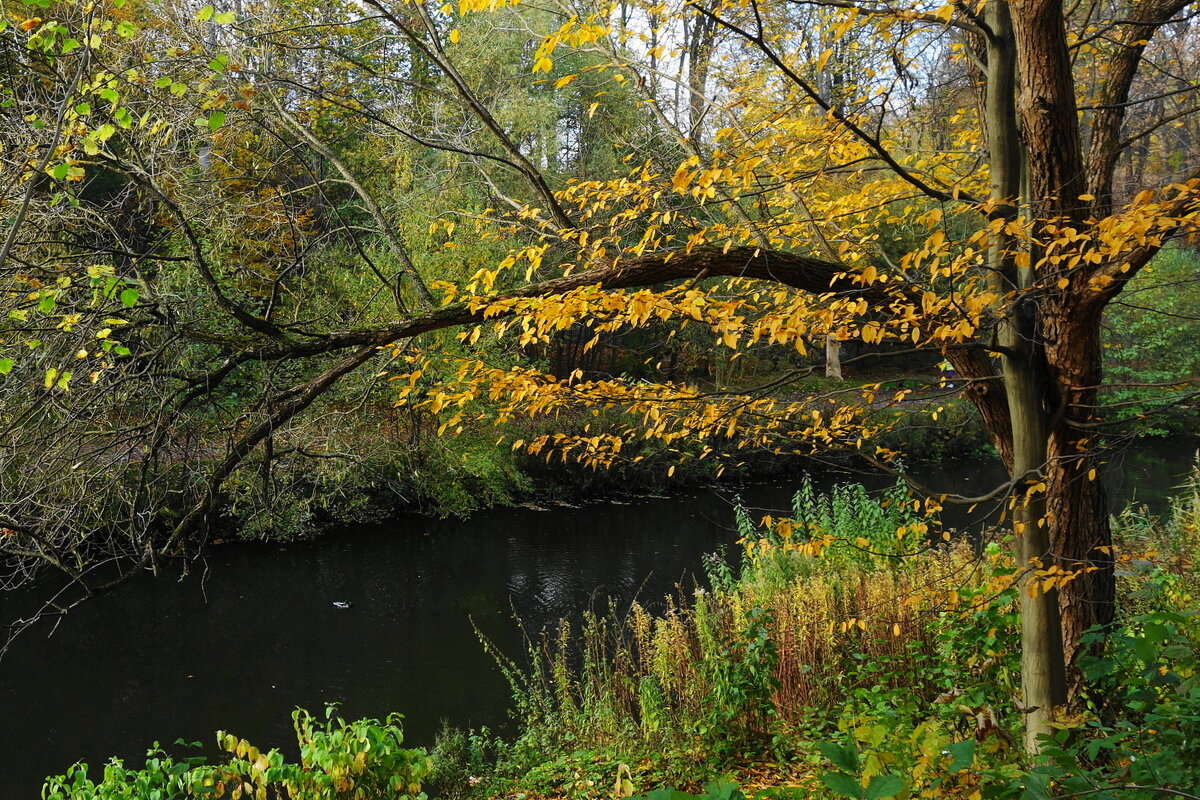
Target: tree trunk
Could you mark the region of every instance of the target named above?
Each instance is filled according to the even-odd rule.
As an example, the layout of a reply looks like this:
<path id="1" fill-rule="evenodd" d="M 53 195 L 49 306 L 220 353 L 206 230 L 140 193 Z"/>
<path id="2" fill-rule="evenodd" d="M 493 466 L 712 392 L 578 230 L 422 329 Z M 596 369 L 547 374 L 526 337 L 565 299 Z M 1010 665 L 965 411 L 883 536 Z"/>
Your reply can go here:
<path id="1" fill-rule="evenodd" d="M 1100 477 L 1094 428 L 1102 370 L 1100 343 L 1102 303 L 1079 299 L 1086 289 L 1059 296 L 1042 314 L 1040 338 L 1046 343 L 1047 362 L 1058 391 L 1055 425 L 1050 432 L 1047 473 L 1047 521 L 1054 560 L 1061 568 L 1077 572 L 1078 576 L 1064 585 L 1060 592 L 1063 638 L 1068 665 L 1080 654 L 1079 638 L 1090 626 L 1110 624 L 1116 607 L 1111 533 L 1106 494 Z M 1082 682 L 1072 670 L 1071 685 L 1074 694 Z"/>
<path id="2" fill-rule="evenodd" d="M 841 344 L 835 333 L 830 333 L 826 335 L 825 352 L 826 359 L 825 376 L 836 380 L 843 380 L 840 358 L 840 352 Z"/>
<path id="3" fill-rule="evenodd" d="M 1066 679 L 1057 593 L 1053 588 L 1042 590 L 1036 579 L 1036 569 L 1046 564 L 1050 554 L 1050 536 L 1046 519 L 1047 495 L 1036 488 L 1047 457 L 1050 420 L 1046 403 L 1049 378 L 1037 334 L 1037 310 L 1027 291 L 1035 279 L 1031 263 L 1018 258 L 1026 245 L 1008 232 L 1008 224 L 1017 219 L 1024 180 L 1024 160 L 1018 128 L 1018 42 L 1007 2 L 1003 0 L 985 6 L 986 20 L 992 35 L 988 40 L 986 118 L 990 148 L 990 198 L 992 218 L 1006 222 L 989 239 L 989 265 L 996 296 L 1009 298 L 999 306 L 997 336 L 1002 349 L 1002 368 L 1009 413 L 1011 451 L 1010 474 L 1014 482 L 1012 511 L 1016 561 L 1022 576 L 1020 581 L 1022 702 L 1024 707 L 1024 742 L 1027 752 L 1038 753 L 1042 737 L 1048 735 L 1054 708 L 1066 702 Z"/>
<path id="4" fill-rule="evenodd" d="M 688 66 L 687 82 L 688 92 L 688 137 L 694 141 L 702 138 L 703 121 L 708 109 L 708 101 L 705 94 L 718 25 L 714 20 L 704 14 L 698 14 L 693 17 L 688 30 L 690 37 L 687 42 Z"/>
<path id="5" fill-rule="evenodd" d="M 1041 480 L 1049 458 L 1048 436 L 1051 420 L 1046 408 L 1047 382 L 1041 354 L 1033 339 L 1032 310 L 1018 308 L 1011 323 L 1004 326 L 1001 343 L 1012 352 L 1004 358 L 1004 373 L 1012 423 L 1013 461 L 1013 526 L 1017 567 L 1022 571 L 1020 580 L 1022 700 L 1025 714 L 1024 743 L 1027 753 L 1039 753 L 1043 738 L 1052 732 L 1050 725 L 1055 707 L 1064 706 L 1068 699 L 1065 656 L 1057 587 L 1039 586 L 1038 570 L 1054 564 L 1048 515 L 1054 485 L 1050 479 Z"/>

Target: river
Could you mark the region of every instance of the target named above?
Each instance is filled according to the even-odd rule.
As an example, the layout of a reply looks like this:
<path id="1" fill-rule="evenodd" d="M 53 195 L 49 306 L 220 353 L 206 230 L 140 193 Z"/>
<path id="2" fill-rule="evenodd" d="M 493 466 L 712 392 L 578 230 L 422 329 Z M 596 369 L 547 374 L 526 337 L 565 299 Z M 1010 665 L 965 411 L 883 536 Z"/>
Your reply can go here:
<path id="1" fill-rule="evenodd" d="M 0 663 L 0 749 L 6 798 L 37 798 L 43 777 L 81 759 L 93 765 L 93 776 L 110 754 L 136 760 L 152 741 L 212 741 L 220 728 L 267 748 L 294 744 L 289 714 L 297 705 L 316 711 L 328 702 L 339 702 L 349 718 L 404 713 L 407 741 L 430 745 L 441 720 L 458 726 L 505 725 L 508 688 L 478 639 L 477 628 L 511 656 L 522 653 L 520 620 L 528 631 L 609 601 L 656 600 L 697 576 L 704 555 L 734 543 L 732 503 L 738 493 L 752 508 L 786 509 L 799 477 L 765 485 L 578 508 L 492 510 L 463 521 L 407 516 L 292 545 L 230 544 L 214 548 L 206 566 L 184 581 L 146 576 L 74 610 L 53 629 L 48 623 L 23 634 Z M 1192 441 L 1143 443 L 1114 462 L 1107 479 L 1118 503 L 1134 498 L 1158 508 L 1188 472 L 1196 446 Z M 920 472 L 933 487 L 976 493 L 995 486 L 1001 475 L 994 459 L 948 461 Z M 0 615 L 18 601 L 0 598 Z M 826 484 L 847 478 L 827 475 L 817 480 Z"/>

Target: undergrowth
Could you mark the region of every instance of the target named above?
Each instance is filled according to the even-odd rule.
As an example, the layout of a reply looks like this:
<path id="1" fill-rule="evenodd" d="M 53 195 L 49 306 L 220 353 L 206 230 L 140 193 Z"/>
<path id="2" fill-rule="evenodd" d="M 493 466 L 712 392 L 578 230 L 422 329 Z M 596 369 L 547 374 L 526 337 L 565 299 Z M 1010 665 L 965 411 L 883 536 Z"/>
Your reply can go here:
<path id="1" fill-rule="evenodd" d="M 1149 798 L 1164 787 L 1185 791 L 1200 783 L 1200 689 L 1197 685 L 1196 553 L 1200 492 L 1193 480 L 1163 521 L 1134 509 L 1117 518 L 1121 618 L 1110 635 L 1088 634 L 1096 645 L 1078 666 L 1097 689 L 1080 712 L 1056 721 L 1058 732 L 1036 764 L 1019 747 L 1021 727 L 1016 569 L 1003 542 L 948 541 L 938 524 L 936 507 L 911 500 L 899 485 L 878 499 L 854 485 L 820 496 L 805 484 L 788 518 L 755 520 L 743 508 L 737 516 L 743 554 L 736 570 L 719 558 L 709 562 L 708 587 L 666 599 L 657 609 L 639 605 L 592 615 L 534 638 L 522 661 L 497 656 L 512 688 L 521 735 L 502 749 L 476 794 L 581 798 L 610 796 L 626 782 L 631 792 L 665 785 L 695 791 L 719 776 L 737 776 L 747 788 L 783 784 L 802 797 L 899 798 L 1043 798 L 1071 793 L 1100 797 Z"/>

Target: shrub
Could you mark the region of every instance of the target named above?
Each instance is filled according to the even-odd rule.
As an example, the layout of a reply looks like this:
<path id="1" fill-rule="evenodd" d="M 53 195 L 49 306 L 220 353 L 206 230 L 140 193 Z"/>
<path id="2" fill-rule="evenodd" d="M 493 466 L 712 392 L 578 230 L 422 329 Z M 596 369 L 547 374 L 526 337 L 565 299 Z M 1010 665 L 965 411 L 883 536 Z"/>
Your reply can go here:
<path id="1" fill-rule="evenodd" d="M 402 749 L 401 717 L 393 713 L 384 722 L 368 719 L 348 722 L 336 716 L 334 706 L 328 706 L 323 721 L 300 709 L 292 715 L 301 755 L 299 763 L 288 763 L 278 750 L 263 751 L 246 741 L 220 731 L 217 736 L 219 746 L 231 756 L 225 764 L 209 765 L 201 755 L 177 760 L 165 754 L 156 742 L 149 752 L 143 769 L 126 768 L 120 759 L 113 758 L 105 767 L 99 783 L 89 779 L 87 764 L 74 764 L 64 775 L 48 778 L 42 792 L 43 800 L 170 800 L 201 797 L 271 797 L 280 800 L 426 800 L 420 784 L 430 770 L 430 758 L 423 749 Z"/>

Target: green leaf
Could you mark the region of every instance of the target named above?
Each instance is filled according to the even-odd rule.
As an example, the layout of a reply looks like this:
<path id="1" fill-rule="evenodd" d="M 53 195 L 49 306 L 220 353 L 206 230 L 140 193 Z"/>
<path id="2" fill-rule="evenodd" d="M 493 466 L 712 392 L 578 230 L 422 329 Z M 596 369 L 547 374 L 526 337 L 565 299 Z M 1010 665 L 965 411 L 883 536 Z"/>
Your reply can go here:
<path id="1" fill-rule="evenodd" d="M 195 16 L 196 21 L 203 22 L 210 20 L 214 13 L 214 9 L 212 5 L 205 5 Z"/>
<path id="2" fill-rule="evenodd" d="M 134 24 L 127 21 L 122 21 L 117 24 L 116 29 L 118 35 L 122 38 L 128 38 L 137 33 L 138 29 Z"/>
<path id="3" fill-rule="evenodd" d="M 76 113 L 82 116 L 87 115 L 91 113 L 91 108 L 90 104 L 86 103 L 78 103 L 74 109 Z"/>
<path id="4" fill-rule="evenodd" d="M 221 73 L 226 70 L 229 60 L 228 54 L 219 54 L 208 62 L 208 67 L 215 72 Z"/>
<path id="5" fill-rule="evenodd" d="M 949 772 L 954 773 L 971 766 L 973 762 L 976 741 L 968 739 L 953 743 L 946 748 L 952 758 L 951 762 L 948 768 Z"/>
<path id="6" fill-rule="evenodd" d="M 673 788 L 661 788 L 648 793 L 644 796 L 649 800 L 694 800 L 693 796 L 677 790 Z"/>
<path id="7" fill-rule="evenodd" d="M 1172 662 L 1178 662 L 1191 661 L 1194 654 L 1192 648 L 1182 643 L 1176 643 L 1165 646 L 1162 650 L 1161 654 L 1162 658 Z"/>
<path id="8" fill-rule="evenodd" d="M 210 132 L 214 132 L 224 124 L 226 117 L 226 113 L 221 111 L 215 111 L 207 118 L 207 124 Z"/>
<path id="9" fill-rule="evenodd" d="M 863 789 L 857 779 L 843 772 L 825 772 L 820 777 L 822 783 L 831 791 L 838 796 L 852 798 L 856 800 L 863 800 L 864 796 Z"/>
<path id="10" fill-rule="evenodd" d="M 171 77 L 161 77 L 156 80 L 154 84 L 155 88 L 165 88 L 171 85 L 172 81 Z"/>
<path id="11" fill-rule="evenodd" d="M 124 290 L 120 293 L 120 300 L 123 305 L 130 308 L 134 307 L 137 303 L 139 297 L 139 293 L 137 289 L 132 287 Z"/>
<path id="12" fill-rule="evenodd" d="M 56 180 L 60 181 L 65 179 L 69 173 L 70 165 L 64 161 L 49 170 L 49 174 Z"/>
<path id="13" fill-rule="evenodd" d="M 6 358 L 4 359 L 0 359 L 0 374 L 9 374 L 16 362 L 13 359 Z"/>
<path id="14" fill-rule="evenodd" d="M 68 38 L 62 41 L 60 49 L 60 53 L 64 55 L 69 53 L 81 46 L 80 42 L 76 39 L 72 38 Z"/>
<path id="15" fill-rule="evenodd" d="M 213 19 L 217 24 L 226 25 L 232 24 L 237 17 L 233 11 L 216 14 Z"/>
<path id="16" fill-rule="evenodd" d="M 853 773 L 857 772 L 859 768 L 859 763 L 857 750 L 854 746 L 844 747 L 830 742 L 819 742 L 816 746 L 825 757 L 844 772 Z"/>
<path id="17" fill-rule="evenodd" d="M 904 790 L 904 781 L 896 775 L 886 774 L 884 775 L 876 775 L 871 778 L 865 792 L 865 800 L 880 800 L 884 798 L 893 797 Z"/>
<path id="18" fill-rule="evenodd" d="M 736 782 L 727 780 L 717 780 L 709 783 L 704 786 L 705 793 L 703 796 L 704 800 L 745 800 L 745 796 L 740 790 Z"/>
<path id="19" fill-rule="evenodd" d="M 1045 774 L 1032 772 L 1025 775 L 1023 779 L 1024 789 L 1019 800 L 1049 800 L 1049 792 L 1050 776 Z"/>

